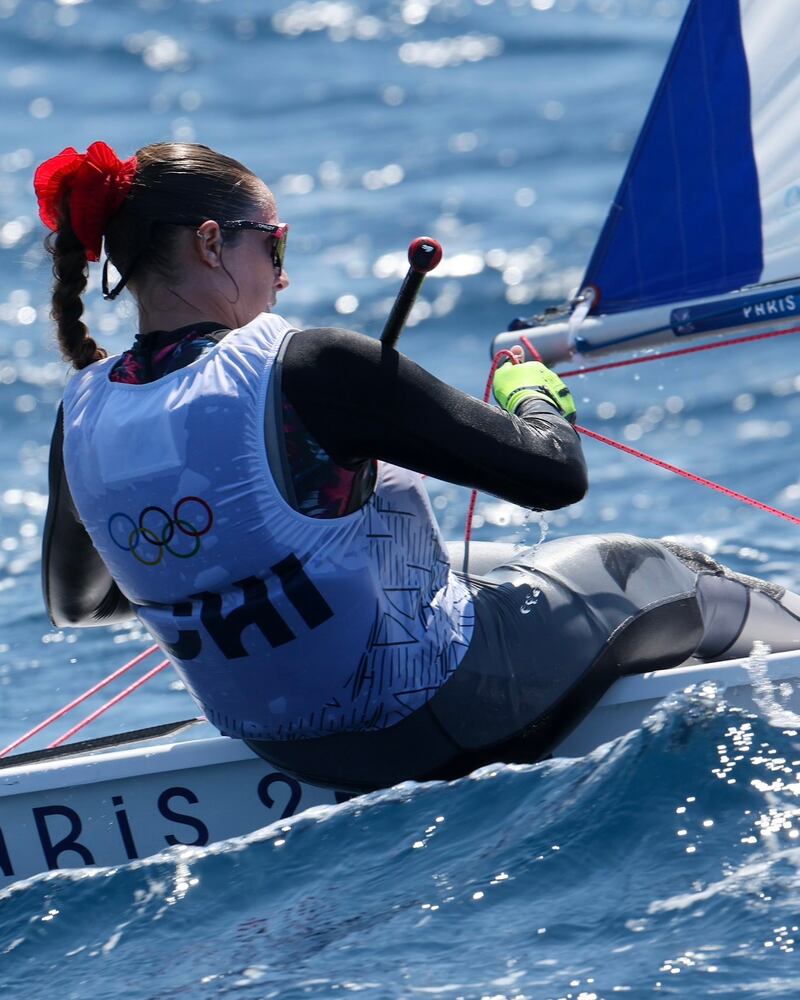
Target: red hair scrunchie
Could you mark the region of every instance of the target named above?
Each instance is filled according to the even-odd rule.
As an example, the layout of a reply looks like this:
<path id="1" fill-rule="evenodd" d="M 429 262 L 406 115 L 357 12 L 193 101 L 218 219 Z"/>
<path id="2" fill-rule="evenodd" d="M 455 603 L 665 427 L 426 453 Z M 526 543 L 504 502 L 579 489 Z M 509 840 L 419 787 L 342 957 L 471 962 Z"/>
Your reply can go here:
<path id="1" fill-rule="evenodd" d="M 40 165 L 34 174 L 34 188 L 38 199 L 40 219 L 52 232 L 57 230 L 65 196 L 69 196 L 69 214 L 72 228 L 83 246 L 90 261 L 100 261 L 103 236 L 109 220 L 118 210 L 131 189 L 137 165 L 136 156 L 124 161 L 120 160 L 112 148 L 100 141 L 91 144 L 84 155 L 69 147 Z"/>

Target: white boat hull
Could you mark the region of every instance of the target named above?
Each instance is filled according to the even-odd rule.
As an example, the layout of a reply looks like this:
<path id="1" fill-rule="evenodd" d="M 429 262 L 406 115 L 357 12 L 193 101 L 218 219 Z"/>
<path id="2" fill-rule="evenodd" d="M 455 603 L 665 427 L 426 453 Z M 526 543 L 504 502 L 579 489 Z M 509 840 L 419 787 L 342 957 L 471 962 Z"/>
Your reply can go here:
<path id="1" fill-rule="evenodd" d="M 254 831 L 316 805 L 335 804 L 336 793 L 298 782 L 253 755 L 244 743 L 219 736 L 94 753 L 5 768 L 0 775 L 0 886 L 47 870 L 95 865 L 117 865 L 152 855 L 177 844 L 199 846 Z M 749 673 L 743 660 L 688 666 L 620 679 L 557 749 L 556 756 L 579 756 L 637 727 L 664 696 L 710 680 L 724 690 L 727 703 L 747 709 L 755 708 Z M 767 674 L 772 683 L 796 682 L 783 706 L 800 714 L 800 651 L 770 655 Z"/>

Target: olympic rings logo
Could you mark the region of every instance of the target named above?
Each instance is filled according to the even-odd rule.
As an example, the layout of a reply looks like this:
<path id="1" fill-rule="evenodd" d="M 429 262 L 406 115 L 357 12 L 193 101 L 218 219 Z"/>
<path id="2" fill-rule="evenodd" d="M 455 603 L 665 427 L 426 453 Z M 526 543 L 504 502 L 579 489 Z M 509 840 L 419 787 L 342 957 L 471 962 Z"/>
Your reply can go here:
<path id="1" fill-rule="evenodd" d="M 187 496 L 177 501 L 171 515 L 161 507 L 153 505 L 145 507 L 139 515 L 138 522 L 127 514 L 120 512 L 111 515 L 108 522 L 108 529 L 112 542 L 119 548 L 132 554 L 144 566 L 157 566 L 167 552 L 178 558 L 185 559 L 194 557 L 201 548 L 201 538 L 210 531 L 214 519 L 212 509 L 204 499 L 194 496 Z M 183 542 L 184 538 L 191 541 Z"/>

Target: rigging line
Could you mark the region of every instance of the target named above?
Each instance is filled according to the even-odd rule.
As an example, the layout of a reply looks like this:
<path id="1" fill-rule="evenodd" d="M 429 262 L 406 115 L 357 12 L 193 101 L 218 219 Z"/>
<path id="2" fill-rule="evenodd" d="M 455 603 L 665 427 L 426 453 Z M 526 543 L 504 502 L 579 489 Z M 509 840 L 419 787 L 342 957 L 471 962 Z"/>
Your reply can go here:
<path id="1" fill-rule="evenodd" d="M 4 748 L 0 753 L 0 758 L 5 757 L 18 747 L 36 735 L 48 726 L 57 721 L 74 708 L 105 687 L 117 678 L 159 650 L 157 645 L 153 645 L 97 683 Z"/>
<path id="2" fill-rule="evenodd" d="M 717 491 L 730 498 L 734 499 L 781 518 L 796 525 L 800 525 L 800 518 L 709 480 L 609 438 L 576 424 L 575 429 L 584 435 L 602 442 L 630 455 L 646 461 L 660 468 L 683 477 L 695 483 Z"/>
<path id="3" fill-rule="evenodd" d="M 51 749 L 59 746 L 66 742 L 69 738 L 84 728 L 112 707 L 127 697 L 144 684 L 170 665 L 170 660 L 164 660 L 151 669 L 122 691 L 106 702 L 48 745 L 46 749 Z"/>
<path id="4" fill-rule="evenodd" d="M 800 526 L 800 518 L 770 506 L 739 492 L 735 491 L 676 466 L 661 460 L 576 424 L 574 429 L 582 434 L 693 482 L 714 490 L 728 497 L 739 501 Z M 746 342 L 771 336 L 800 332 L 800 326 L 789 330 L 751 336 L 735 341 L 684 349 L 671 354 L 690 353 L 719 346 L 727 346 L 731 343 Z M 541 356 L 536 348 L 523 335 L 524 346 L 536 360 L 541 361 Z M 635 359 L 631 362 L 622 362 L 600 367 L 615 367 L 622 364 L 634 363 L 639 360 L 655 360 L 669 355 L 659 355 L 640 359 Z M 562 373 L 566 375 L 575 373 Z"/>
<path id="5" fill-rule="evenodd" d="M 478 493 L 477 489 L 472 489 L 466 517 L 464 537 L 464 554 L 462 568 L 462 572 L 466 575 L 469 569 L 469 552 L 474 515 Z M 509 360 L 513 363 L 517 363 L 520 359 L 510 350 L 503 349 L 497 352 L 493 359 L 488 376 L 483 397 L 483 402 L 488 403 L 491 393 L 494 374 L 502 361 Z"/>
<path id="6" fill-rule="evenodd" d="M 782 330 L 770 331 L 708 344 L 694 346 L 637 358 L 633 358 L 580 369 L 575 369 L 558 373 L 563 378 L 580 375 L 587 375 L 591 373 L 676 357 L 726 347 L 756 342 L 787 335 L 800 333 L 800 325 Z M 523 335 L 519 337 L 523 345 L 536 360 L 540 360 L 540 356 L 528 337 Z"/>
<path id="7" fill-rule="evenodd" d="M 561 373 L 562 377 L 583 374 L 588 374 L 592 372 L 624 367 L 636 364 L 665 359 L 726 347 L 756 342 L 800 332 L 800 326 L 782 330 L 765 332 L 708 344 L 700 345 L 657 354 L 594 366 L 584 369 L 577 369 Z"/>

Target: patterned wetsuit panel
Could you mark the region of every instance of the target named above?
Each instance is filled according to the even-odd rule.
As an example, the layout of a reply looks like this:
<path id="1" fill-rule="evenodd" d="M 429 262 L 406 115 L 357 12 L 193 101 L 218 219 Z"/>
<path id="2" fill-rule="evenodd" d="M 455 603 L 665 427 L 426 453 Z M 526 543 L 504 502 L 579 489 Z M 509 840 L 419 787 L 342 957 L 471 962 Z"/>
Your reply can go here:
<path id="1" fill-rule="evenodd" d="M 418 476 L 393 466 L 381 464 L 376 491 L 367 504 L 366 530 L 371 559 L 378 568 L 381 592 L 366 647 L 349 681 L 346 696 L 356 710 L 364 713 L 355 729 L 382 729 L 399 721 L 426 703 L 458 666 L 468 647 L 474 624 L 472 599 L 465 584 L 451 573 L 449 557 Z"/>
<path id="2" fill-rule="evenodd" d="M 282 403 L 284 445 L 294 493 L 293 506 L 307 516 L 318 518 L 332 518 L 344 516 L 361 506 L 373 491 L 376 475 L 376 463 L 365 462 L 355 469 L 349 469 L 337 464 L 305 427 L 291 402 L 284 397 Z"/>

